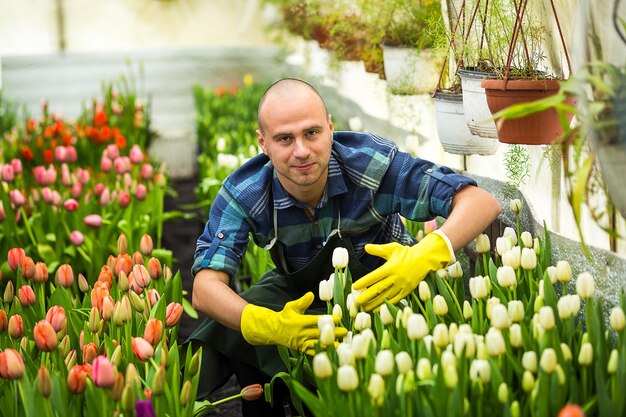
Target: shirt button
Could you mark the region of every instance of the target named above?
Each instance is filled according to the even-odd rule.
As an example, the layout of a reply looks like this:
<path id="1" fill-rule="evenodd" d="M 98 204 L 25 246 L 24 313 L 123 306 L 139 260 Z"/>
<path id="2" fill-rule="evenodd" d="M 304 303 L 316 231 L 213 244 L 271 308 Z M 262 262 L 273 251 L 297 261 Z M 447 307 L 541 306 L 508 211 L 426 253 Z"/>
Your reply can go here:
<path id="1" fill-rule="evenodd" d="M 319 243 L 316 247 L 317 249 L 321 249 L 322 247 L 321 243 L 320 245 Z"/>
<path id="2" fill-rule="evenodd" d="M 219 239 L 223 239 L 224 238 L 224 234 L 221 232 L 217 234 L 217 236 Z"/>
<path id="3" fill-rule="evenodd" d="M 429 173 L 433 172 L 433 170 L 434 169 L 430 168 L 425 171 Z"/>

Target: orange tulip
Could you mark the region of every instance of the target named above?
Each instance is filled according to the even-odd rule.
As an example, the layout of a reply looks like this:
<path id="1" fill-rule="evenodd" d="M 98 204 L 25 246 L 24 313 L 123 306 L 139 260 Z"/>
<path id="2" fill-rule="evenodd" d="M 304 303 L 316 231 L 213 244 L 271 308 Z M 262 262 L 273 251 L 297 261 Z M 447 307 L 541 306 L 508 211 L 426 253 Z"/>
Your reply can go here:
<path id="1" fill-rule="evenodd" d="M 58 337 L 55 330 L 49 322 L 45 320 L 40 320 L 35 326 L 33 330 L 33 337 L 38 348 L 43 351 L 48 352 L 52 351 L 57 347 L 58 343 Z"/>
<path id="2" fill-rule="evenodd" d="M 102 298 L 101 302 L 100 311 L 102 318 L 105 321 L 109 321 L 112 315 L 114 308 L 115 304 L 112 297 L 109 295 L 107 295 Z"/>
<path id="3" fill-rule="evenodd" d="M 42 262 L 37 262 L 35 265 L 35 273 L 33 279 L 37 282 L 43 282 L 47 281 L 48 277 L 48 269 L 46 264 Z"/>
<path id="4" fill-rule="evenodd" d="M 132 270 L 135 280 L 136 284 L 142 288 L 147 288 L 150 284 L 150 279 L 151 281 L 150 275 L 148 271 L 144 265 L 139 264 L 134 266 Z"/>
<path id="5" fill-rule="evenodd" d="M 141 239 L 140 242 L 140 250 L 142 254 L 149 257 L 153 249 L 153 241 L 150 235 L 146 234 L 144 234 Z"/>
<path id="6" fill-rule="evenodd" d="M 83 363 L 86 364 L 91 364 L 94 359 L 98 356 L 98 349 L 95 343 L 94 342 L 90 342 L 83 347 Z"/>
<path id="7" fill-rule="evenodd" d="M 78 285 L 79 289 L 82 293 L 86 293 L 89 289 L 89 285 L 86 279 L 82 273 L 79 273 L 78 276 Z"/>
<path id="8" fill-rule="evenodd" d="M 93 381 L 96 386 L 104 388 L 108 388 L 113 386 L 115 379 L 115 372 L 114 367 L 110 360 L 104 355 L 100 355 L 93 359 L 92 365 L 91 376 Z"/>
<path id="9" fill-rule="evenodd" d="M 133 337 L 131 341 L 131 345 L 133 352 L 138 359 L 142 361 L 146 361 L 154 355 L 154 349 L 152 345 L 148 341 L 141 337 Z"/>
<path id="10" fill-rule="evenodd" d="M 8 262 L 9 266 L 13 271 L 17 271 L 18 266 L 21 266 L 23 260 L 26 255 L 24 249 L 20 248 L 13 248 L 9 250 L 8 255 Z"/>
<path id="11" fill-rule="evenodd" d="M 117 243 L 117 250 L 119 254 L 123 254 L 127 253 L 128 247 L 128 240 L 125 234 L 121 233 L 118 238 Z"/>
<path id="12" fill-rule="evenodd" d="M 241 391 L 241 393 L 243 400 L 249 401 L 253 401 L 259 399 L 263 393 L 263 387 L 259 384 L 253 384 L 251 385 L 245 386 Z"/>
<path id="13" fill-rule="evenodd" d="M 15 339 L 19 338 L 22 336 L 24 328 L 23 321 L 22 317 L 18 314 L 14 314 L 9 318 L 8 325 L 8 332 L 11 337 Z"/>
<path id="14" fill-rule="evenodd" d="M 100 271 L 97 281 L 106 283 L 109 289 L 111 288 L 113 280 L 113 273 L 111 269 L 106 265 L 103 265 Z"/>
<path id="15" fill-rule="evenodd" d="M 144 265 L 145 263 L 143 257 L 143 256 L 139 251 L 135 251 L 132 258 L 133 264 L 134 265 Z"/>
<path id="16" fill-rule="evenodd" d="M 64 287 L 69 288 L 73 284 L 74 280 L 74 276 L 72 268 L 69 264 L 63 264 L 58 268 L 56 276 L 56 282 L 60 285 Z"/>
<path id="17" fill-rule="evenodd" d="M 144 330 L 144 334 L 143 336 L 145 340 L 149 342 L 152 346 L 156 346 L 161 340 L 163 335 L 163 324 L 161 320 L 154 318 L 148 319 L 148 321 Z"/>
<path id="18" fill-rule="evenodd" d="M 109 288 L 106 283 L 102 282 L 96 282 L 90 294 L 92 307 L 100 309 L 101 304 L 104 297 L 109 295 Z"/>
<path id="19" fill-rule="evenodd" d="M 27 256 L 24 256 L 24 257 L 20 265 L 21 265 L 22 273 L 23 277 L 30 280 L 34 277 L 35 273 L 35 264 L 32 258 Z"/>
<path id="20" fill-rule="evenodd" d="M 48 311 L 46 315 L 46 319 L 52 326 L 57 333 L 61 331 L 65 326 L 67 321 L 66 316 L 65 309 L 61 306 L 55 306 L 57 305 L 51 307 Z"/>
<path id="21" fill-rule="evenodd" d="M 135 277 L 135 275 L 131 270 L 131 272 L 128 276 L 129 287 L 137 294 L 142 294 L 144 290 L 143 289 L 138 283 Z"/>
<path id="22" fill-rule="evenodd" d="M 129 255 L 127 254 L 121 254 L 117 256 L 117 261 L 115 264 L 115 271 L 116 275 L 119 275 L 119 273 L 122 269 L 127 275 L 129 275 L 132 267 L 132 261 Z"/>
<path id="23" fill-rule="evenodd" d="M 155 259 L 154 257 L 149 259 L 148 265 L 148 269 L 150 276 L 154 279 L 158 279 L 161 275 L 162 271 L 162 267 L 160 262 L 156 257 Z"/>
<path id="24" fill-rule="evenodd" d="M 6 348 L 3 352 L 0 352 L 0 377 L 7 379 L 20 379 L 23 375 L 25 370 L 25 366 L 22 358 L 18 352 L 10 348 Z"/>
<path id="25" fill-rule="evenodd" d="M 68 389 L 75 394 L 79 394 L 85 391 L 86 388 L 87 376 L 91 374 L 91 365 L 87 364 L 83 365 L 74 365 L 70 370 L 67 380 Z"/>
<path id="26" fill-rule="evenodd" d="M 178 303 L 172 302 L 166 308 L 166 327 L 172 327 L 176 326 L 179 322 L 181 318 L 183 313 L 183 309 L 182 305 Z"/>
<path id="27" fill-rule="evenodd" d="M 25 307 L 35 304 L 35 295 L 33 289 L 28 285 L 24 285 L 19 288 L 18 293 L 18 298 L 22 306 Z"/>
<path id="28" fill-rule="evenodd" d="M 5 332 L 3 331 L 7 330 L 8 324 L 8 319 L 6 311 L 2 309 L 0 309 L 0 332 Z"/>
<path id="29" fill-rule="evenodd" d="M 160 299 L 160 295 L 156 289 L 149 289 L 147 293 L 147 297 L 151 307 L 155 307 L 154 306 L 158 301 Z"/>
<path id="30" fill-rule="evenodd" d="M 51 394 L 52 387 L 52 383 L 50 373 L 45 365 L 42 365 L 39 369 L 36 380 L 39 391 L 44 397 L 48 398 Z"/>

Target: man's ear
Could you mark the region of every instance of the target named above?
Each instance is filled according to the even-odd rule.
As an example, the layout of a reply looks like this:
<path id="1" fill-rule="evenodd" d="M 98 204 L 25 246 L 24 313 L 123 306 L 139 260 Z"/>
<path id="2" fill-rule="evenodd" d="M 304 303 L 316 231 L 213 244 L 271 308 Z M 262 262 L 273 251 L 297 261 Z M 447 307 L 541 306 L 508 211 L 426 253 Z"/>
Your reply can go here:
<path id="1" fill-rule="evenodd" d="M 256 133 L 257 137 L 259 146 L 265 155 L 267 155 L 267 151 L 266 149 L 263 135 L 259 128 L 258 130 L 257 128 Z"/>
<path id="2" fill-rule="evenodd" d="M 331 132 L 331 134 L 334 130 L 334 125 L 332 121 L 332 116 L 329 112 L 327 120 L 328 122 L 329 128 Z"/>

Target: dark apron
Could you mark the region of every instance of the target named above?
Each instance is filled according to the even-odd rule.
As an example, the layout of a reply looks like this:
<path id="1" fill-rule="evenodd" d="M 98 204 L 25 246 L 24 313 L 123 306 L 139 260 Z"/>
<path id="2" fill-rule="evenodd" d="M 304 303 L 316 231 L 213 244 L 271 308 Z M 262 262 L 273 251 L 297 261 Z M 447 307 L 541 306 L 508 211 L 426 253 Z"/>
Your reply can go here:
<path id="1" fill-rule="evenodd" d="M 334 270 L 332 263 L 332 255 L 335 248 L 340 247 L 347 248 L 349 255 L 349 268 L 353 281 L 371 271 L 361 264 L 349 239 L 342 236 L 338 225 L 338 229 L 333 230 L 323 247 L 306 266 L 294 272 L 290 272 L 284 254 L 283 245 L 275 237 L 267 247 L 277 268 L 267 272 L 259 282 L 239 295 L 248 302 L 277 311 L 282 310 L 285 304 L 300 297 L 309 290 L 315 294 L 315 300 L 306 312 L 308 314 L 326 314 L 326 303 L 318 299 L 319 281 L 327 279 Z M 286 369 L 278 354 L 277 346 L 254 346 L 249 344 L 238 331 L 228 328 L 211 319 L 207 318 L 193 333 L 189 338 L 195 348 L 201 345 L 203 350 L 201 375 L 199 383 L 197 398 L 201 399 L 207 397 L 215 389 L 224 384 L 233 373 L 227 356 L 252 366 L 271 376 Z M 275 209 L 274 222 L 276 231 L 277 218 Z"/>

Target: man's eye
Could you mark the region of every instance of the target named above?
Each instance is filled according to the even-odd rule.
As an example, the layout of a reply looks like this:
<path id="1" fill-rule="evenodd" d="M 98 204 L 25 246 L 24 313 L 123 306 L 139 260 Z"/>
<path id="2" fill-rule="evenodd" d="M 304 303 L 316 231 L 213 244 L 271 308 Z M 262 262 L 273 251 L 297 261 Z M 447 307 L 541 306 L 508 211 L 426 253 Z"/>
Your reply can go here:
<path id="1" fill-rule="evenodd" d="M 306 134 L 307 136 L 312 137 L 310 136 L 315 136 L 318 132 L 315 130 L 309 130 L 311 131 L 307 131 Z"/>

